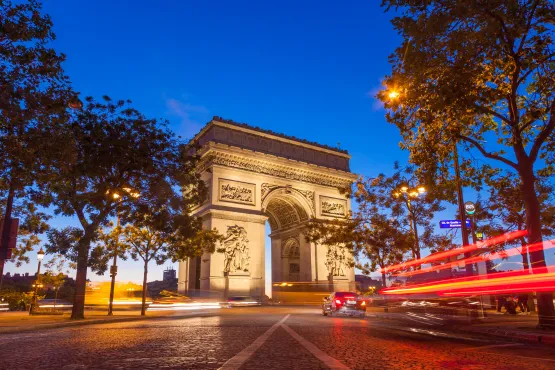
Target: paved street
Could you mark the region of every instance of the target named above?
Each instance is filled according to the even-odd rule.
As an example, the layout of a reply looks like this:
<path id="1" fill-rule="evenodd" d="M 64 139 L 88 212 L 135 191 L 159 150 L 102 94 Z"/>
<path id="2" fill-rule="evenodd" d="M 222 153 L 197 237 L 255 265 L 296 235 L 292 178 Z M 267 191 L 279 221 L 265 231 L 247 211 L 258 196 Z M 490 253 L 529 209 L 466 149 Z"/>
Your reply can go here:
<path id="1" fill-rule="evenodd" d="M 358 369 L 550 369 L 555 368 L 555 351 L 551 348 L 518 343 L 501 342 L 482 337 L 459 336 L 447 333 L 435 327 L 371 319 L 323 317 L 316 308 L 300 307 L 263 307 L 227 309 L 201 313 L 199 317 L 179 318 L 158 318 L 146 321 L 100 324 L 37 331 L 25 333 L 0 335 L 1 369 L 214 369 L 317 369 L 321 368 Z"/>

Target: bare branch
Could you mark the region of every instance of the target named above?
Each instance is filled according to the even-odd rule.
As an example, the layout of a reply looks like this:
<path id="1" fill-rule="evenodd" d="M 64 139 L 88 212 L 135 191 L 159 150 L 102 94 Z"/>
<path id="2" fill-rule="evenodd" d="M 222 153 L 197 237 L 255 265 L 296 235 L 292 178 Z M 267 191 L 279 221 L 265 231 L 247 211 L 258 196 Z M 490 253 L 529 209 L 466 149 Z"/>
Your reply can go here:
<path id="1" fill-rule="evenodd" d="M 489 108 L 482 106 L 478 104 L 474 103 L 473 105 L 475 108 L 483 113 L 492 115 L 498 118 L 506 123 L 512 127 L 513 127 L 517 124 L 499 113 Z"/>
<path id="2" fill-rule="evenodd" d="M 530 30 L 531 25 L 538 3 L 538 1 L 534 0 L 532 6 L 526 26 L 526 30 L 520 41 L 516 54 L 518 55 L 521 52 L 528 35 Z"/>
<path id="3" fill-rule="evenodd" d="M 555 100 L 551 103 L 550 114 L 550 118 L 548 123 L 538 135 L 534 143 L 530 152 L 530 158 L 532 162 L 536 160 L 538 154 L 541 147 L 545 141 L 553 132 L 555 128 Z"/>
<path id="4" fill-rule="evenodd" d="M 487 158 L 494 159 L 502 162 L 516 169 L 518 169 L 518 168 L 517 164 L 499 155 L 491 153 L 485 150 L 484 147 L 475 140 L 466 136 L 458 135 L 457 137 L 460 139 L 465 141 L 471 144 L 475 147 Z"/>

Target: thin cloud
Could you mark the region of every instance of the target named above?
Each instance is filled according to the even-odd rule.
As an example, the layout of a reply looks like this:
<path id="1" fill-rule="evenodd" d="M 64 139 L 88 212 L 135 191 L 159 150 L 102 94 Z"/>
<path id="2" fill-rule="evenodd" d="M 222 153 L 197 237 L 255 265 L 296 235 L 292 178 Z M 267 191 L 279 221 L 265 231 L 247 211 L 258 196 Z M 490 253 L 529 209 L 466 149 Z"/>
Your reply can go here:
<path id="1" fill-rule="evenodd" d="M 166 99 L 167 114 L 174 117 L 177 117 L 180 121 L 178 132 L 182 137 L 190 138 L 200 131 L 208 117 L 209 113 L 208 109 L 201 105 L 194 105 L 184 100 L 180 100 L 172 98 Z"/>

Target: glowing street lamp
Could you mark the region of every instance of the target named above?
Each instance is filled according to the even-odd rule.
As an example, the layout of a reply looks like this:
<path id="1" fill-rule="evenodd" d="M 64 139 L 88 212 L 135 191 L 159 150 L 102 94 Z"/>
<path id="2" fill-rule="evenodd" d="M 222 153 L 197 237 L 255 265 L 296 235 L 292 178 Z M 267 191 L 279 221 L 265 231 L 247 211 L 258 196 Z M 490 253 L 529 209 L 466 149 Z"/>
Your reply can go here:
<path id="1" fill-rule="evenodd" d="M 396 99 L 400 96 L 399 92 L 395 90 L 391 90 L 388 94 L 388 98 L 391 100 L 395 100 Z"/>
<path id="2" fill-rule="evenodd" d="M 415 250 L 412 257 L 420 259 L 419 239 L 418 234 L 416 217 L 413 213 L 411 202 L 411 198 L 416 199 L 421 195 L 426 193 L 426 189 L 424 186 L 420 185 L 410 188 L 405 184 L 400 186 L 397 190 L 392 193 L 395 198 L 403 197 L 409 213 L 410 223 L 410 227 L 414 234 L 415 240 Z"/>
<path id="3" fill-rule="evenodd" d="M 37 253 L 38 266 L 37 273 L 37 278 L 34 285 L 34 292 L 29 312 L 29 315 L 32 315 L 36 305 L 37 296 L 39 287 L 42 287 L 42 284 L 39 284 L 39 280 L 40 274 L 41 263 L 45 255 L 45 253 L 41 247 L 39 251 Z"/>
<path id="4" fill-rule="evenodd" d="M 113 264 L 110 268 L 110 274 L 111 280 L 109 302 L 109 306 L 108 315 L 113 315 L 113 304 L 115 288 L 115 281 L 117 273 L 118 268 L 117 263 L 117 244 L 116 249 L 112 252 L 114 253 L 113 260 Z M 133 198 L 138 198 L 141 194 L 128 187 L 123 187 L 122 190 L 126 193 Z M 111 193 L 111 195 L 114 200 L 118 200 L 122 197 L 119 192 L 115 191 Z M 117 223 L 116 227 L 119 228 L 120 226 L 120 220 L 119 213 L 117 213 Z M 110 195 L 110 190 L 106 193 Z M 119 234 L 118 237 L 119 240 Z"/>

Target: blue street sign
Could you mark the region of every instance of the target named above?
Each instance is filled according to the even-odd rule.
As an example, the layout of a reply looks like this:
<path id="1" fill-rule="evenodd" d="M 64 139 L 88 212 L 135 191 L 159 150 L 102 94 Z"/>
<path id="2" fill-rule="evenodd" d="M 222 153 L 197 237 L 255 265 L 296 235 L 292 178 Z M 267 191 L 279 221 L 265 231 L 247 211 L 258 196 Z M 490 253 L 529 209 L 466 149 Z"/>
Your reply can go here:
<path id="1" fill-rule="evenodd" d="M 461 221 L 459 220 L 441 220 L 439 224 L 440 224 L 440 228 L 461 228 Z M 470 220 L 468 219 L 466 219 L 466 227 L 469 228 L 471 227 Z"/>

